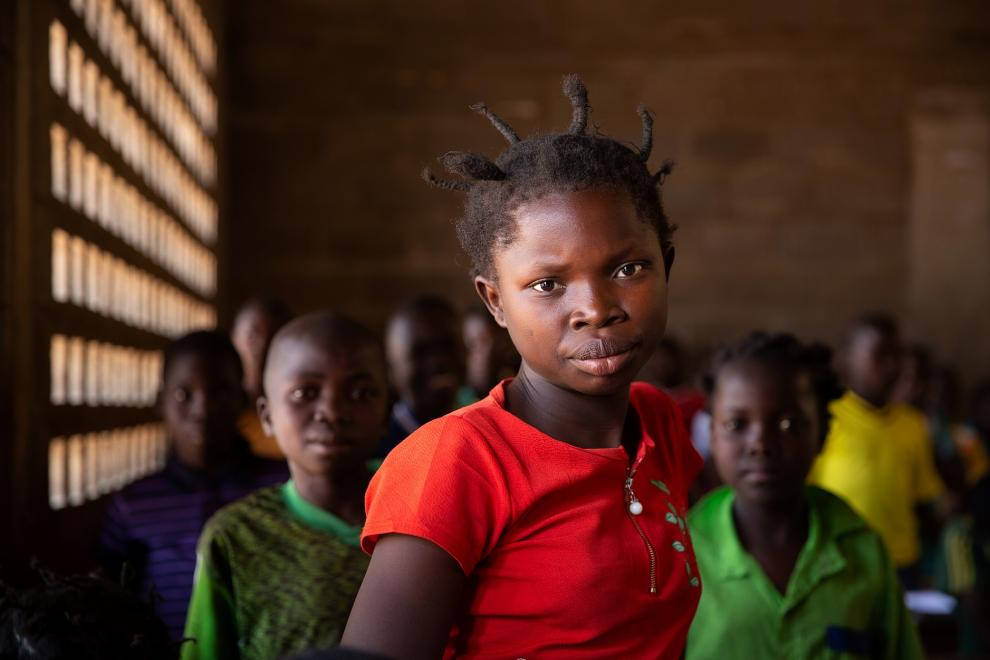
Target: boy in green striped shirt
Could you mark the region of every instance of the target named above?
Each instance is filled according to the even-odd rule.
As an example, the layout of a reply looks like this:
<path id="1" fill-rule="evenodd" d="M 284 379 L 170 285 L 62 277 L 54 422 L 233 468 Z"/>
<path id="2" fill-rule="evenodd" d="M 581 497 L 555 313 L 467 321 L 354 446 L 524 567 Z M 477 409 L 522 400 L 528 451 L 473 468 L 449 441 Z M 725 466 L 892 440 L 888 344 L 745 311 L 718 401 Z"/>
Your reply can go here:
<path id="1" fill-rule="evenodd" d="M 327 312 L 299 317 L 277 333 L 269 351 L 258 409 L 265 432 L 274 436 L 288 461 L 292 479 L 284 485 L 262 489 L 220 510 L 206 525 L 199 541 L 197 566 L 185 635 L 193 640 L 182 646 L 182 659 L 274 658 L 300 650 L 337 643 L 369 561 L 358 545 L 364 518 L 364 493 L 371 474 L 366 464 L 384 432 L 387 416 L 384 356 L 378 341 L 368 330 L 350 320 Z"/>
<path id="2" fill-rule="evenodd" d="M 713 461 L 727 485 L 707 495 L 687 515 L 703 585 L 702 597 L 687 640 L 686 658 L 801 658 L 864 657 L 910 659 L 923 657 L 919 643 L 908 615 L 894 569 L 881 538 L 839 498 L 804 482 L 827 431 L 827 404 L 840 393 L 830 362 L 830 352 L 822 346 L 804 346 L 791 336 L 757 333 L 721 351 L 715 358 L 710 378 Z"/>

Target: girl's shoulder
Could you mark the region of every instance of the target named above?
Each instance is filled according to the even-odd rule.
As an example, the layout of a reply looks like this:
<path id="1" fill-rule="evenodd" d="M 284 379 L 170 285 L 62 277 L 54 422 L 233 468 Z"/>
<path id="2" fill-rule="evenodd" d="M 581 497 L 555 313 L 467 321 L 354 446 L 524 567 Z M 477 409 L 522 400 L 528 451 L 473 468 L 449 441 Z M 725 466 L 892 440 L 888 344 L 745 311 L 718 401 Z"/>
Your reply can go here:
<path id="1" fill-rule="evenodd" d="M 398 445 L 396 449 L 405 448 L 407 452 L 413 448 L 433 450 L 439 448 L 454 450 L 464 443 L 474 445 L 480 443 L 485 445 L 498 444 L 508 432 L 518 432 L 524 423 L 506 410 L 498 401 L 489 396 L 474 403 L 427 422 L 412 433 Z"/>
<path id="2" fill-rule="evenodd" d="M 487 398 L 425 423 L 401 442 L 389 453 L 376 473 L 376 481 L 382 475 L 401 475 L 406 479 L 414 479 L 425 474 L 443 474 L 445 478 L 457 478 L 457 473 L 492 474 L 502 455 L 509 451 L 510 436 L 514 435 L 512 415 Z"/>

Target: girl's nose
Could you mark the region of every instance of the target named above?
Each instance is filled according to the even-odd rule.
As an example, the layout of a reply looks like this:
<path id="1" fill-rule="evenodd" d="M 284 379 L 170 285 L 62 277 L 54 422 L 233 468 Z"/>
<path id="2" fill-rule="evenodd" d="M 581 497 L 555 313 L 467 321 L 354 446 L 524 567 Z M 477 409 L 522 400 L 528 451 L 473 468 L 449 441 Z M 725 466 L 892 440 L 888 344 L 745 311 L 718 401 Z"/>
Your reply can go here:
<path id="1" fill-rule="evenodd" d="M 205 417 L 210 407 L 210 403 L 209 398 L 205 392 L 199 391 L 194 391 L 191 395 L 189 403 L 188 413 L 191 418 L 199 420 Z"/>
<path id="2" fill-rule="evenodd" d="M 776 438 L 774 434 L 774 426 L 771 424 L 760 423 L 752 425 L 750 434 L 747 439 L 746 450 L 750 455 L 769 455 L 774 453 L 776 445 Z"/>
<path id="3" fill-rule="evenodd" d="M 624 320 L 627 316 L 610 286 L 606 284 L 596 284 L 590 283 L 584 286 L 572 285 L 572 291 L 577 288 L 575 304 L 570 317 L 571 329 L 578 330 L 588 326 L 593 327 L 604 327 Z"/>
<path id="4" fill-rule="evenodd" d="M 350 408 L 345 396 L 334 394 L 336 393 L 326 393 L 318 398 L 314 407 L 313 418 L 317 421 L 332 423 L 338 425 L 350 423 Z"/>

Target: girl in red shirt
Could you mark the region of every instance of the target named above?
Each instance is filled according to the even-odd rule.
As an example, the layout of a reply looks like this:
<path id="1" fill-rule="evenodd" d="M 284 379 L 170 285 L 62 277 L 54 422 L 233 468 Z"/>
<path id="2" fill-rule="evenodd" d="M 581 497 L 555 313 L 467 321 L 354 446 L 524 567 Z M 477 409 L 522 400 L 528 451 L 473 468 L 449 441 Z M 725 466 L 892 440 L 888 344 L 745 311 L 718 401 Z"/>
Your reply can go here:
<path id="1" fill-rule="evenodd" d="M 589 110 L 584 84 L 575 76 L 567 76 L 563 87 L 574 109 L 568 132 L 523 139 L 482 104 L 473 107 L 498 129 L 511 145 L 493 162 L 478 154 L 449 152 L 440 161 L 461 179 L 440 180 L 427 170 L 423 176 L 436 187 L 467 192 L 465 211 L 456 228 L 460 241 L 473 260 L 475 289 L 500 326 L 506 327 L 523 361 L 516 377 L 498 384 L 484 400 L 426 424 L 392 451 L 373 480 L 366 496 L 367 518 L 361 542 L 372 559 L 343 636 L 344 646 L 397 658 L 475 657 L 510 658 L 679 658 L 700 594 L 700 580 L 684 522 L 688 488 L 701 466 L 673 403 L 655 388 L 632 380 L 662 336 L 666 321 L 667 279 L 673 260 L 672 229 L 662 209 L 659 187 L 671 164 L 651 175 L 647 167 L 652 141 L 652 115 L 642 107 L 643 139 L 638 149 L 586 130 Z"/>

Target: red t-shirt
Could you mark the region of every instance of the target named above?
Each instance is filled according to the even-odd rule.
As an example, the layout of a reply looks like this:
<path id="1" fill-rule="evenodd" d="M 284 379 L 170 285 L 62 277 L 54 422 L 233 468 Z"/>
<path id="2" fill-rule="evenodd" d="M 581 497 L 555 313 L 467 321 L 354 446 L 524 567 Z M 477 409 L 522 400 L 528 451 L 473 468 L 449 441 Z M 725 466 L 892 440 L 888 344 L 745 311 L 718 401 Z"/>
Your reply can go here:
<path id="1" fill-rule="evenodd" d="M 451 554 L 469 578 L 467 606 L 451 635 L 444 657 L 509 658 L 677 658 L 681 654 L 700 594 L 698 571 L 685 523 L 688 488 L 703 464 L 688 437 L 675 404 L 656 388 L 641 382 L 631 385 L 630 400 L 640 419 L 642 437 L 633 468 L 624 448 L 582 449 L 547 436 L 504 409 L 506 380 L 483 400 L 424 425 L 391 452 L 371 482 L 366 497 L 367 518 L 361 544 L 369 554 L 382 534 L 399 533 L 425 538 Z M 626 484 L 628 470 L 632 469 L 631 491 L 643 510 L 637 517 L 629 513 L 630 491 Z"/>

